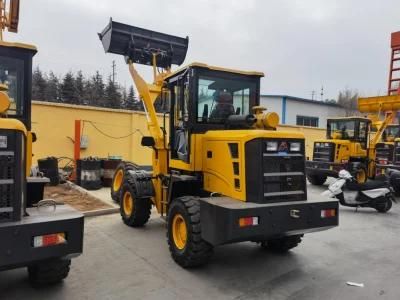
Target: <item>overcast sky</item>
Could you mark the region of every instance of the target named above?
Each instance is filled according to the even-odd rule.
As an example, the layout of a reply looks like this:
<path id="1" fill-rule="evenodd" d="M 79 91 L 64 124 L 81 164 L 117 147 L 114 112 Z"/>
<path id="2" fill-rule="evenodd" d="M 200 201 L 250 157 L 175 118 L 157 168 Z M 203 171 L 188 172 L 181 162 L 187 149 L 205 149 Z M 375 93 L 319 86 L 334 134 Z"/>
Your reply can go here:
<path id="1" fill-rule="evenodd" d="M 277 0 L 273 1 L 261 0 L 155 0 L 149 1 L 123 0 L 21 0 L 19 34 L 6 34 L 6 39 L 34 44 L 40 49 L 33 62 L 45 71 L 53 70 L 59 75 L 70 70 L 74 72 L 81 70 L 86 74 L 93 74 L 97 69 L 106 76 L 110 75 L 112 59 L 117 61 L 117 80 L 122 84 L 131 85 L 127 69 L 122 57 L 104 53 L 97 35 L 106 25 L 111 17 L 116 21 L 180 36 L 190 36 L 189 48 L 185 63 L 196 61 L 227 67 L 261 71 L 267 76 L 262 80 L 261 91 L 265 94 L 283 94 L 311 98 L 311 91 L 315 90 L 318 95 L 323 84 L 325 92 L 324 98 L 336 98 L 339 90 L 347 87 L 359 90 L 362 95 L 386 94 L 390 49 L 390 32 L 400 31 L 400 0 L 355 0 L 337 0 L 333 1 L 319 0 Z"/>

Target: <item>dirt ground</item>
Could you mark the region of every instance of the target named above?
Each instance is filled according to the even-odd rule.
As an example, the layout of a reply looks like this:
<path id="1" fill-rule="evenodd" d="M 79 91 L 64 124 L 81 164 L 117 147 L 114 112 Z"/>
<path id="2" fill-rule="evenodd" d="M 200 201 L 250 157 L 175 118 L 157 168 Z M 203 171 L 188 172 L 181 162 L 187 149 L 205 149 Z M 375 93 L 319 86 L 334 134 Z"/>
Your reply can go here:
<path id="1" fill-rule="evenodd" d="M 52 199 L 63 202 L 70 205 L 76 209 L 80 211 L 84 212 L 102 209 L 112 208 L 113 207 L 88 194 L 78 190 L 69 184 L 61 184 L 57 186 L 46 186 L 44 192 L 44 199 Z"/>

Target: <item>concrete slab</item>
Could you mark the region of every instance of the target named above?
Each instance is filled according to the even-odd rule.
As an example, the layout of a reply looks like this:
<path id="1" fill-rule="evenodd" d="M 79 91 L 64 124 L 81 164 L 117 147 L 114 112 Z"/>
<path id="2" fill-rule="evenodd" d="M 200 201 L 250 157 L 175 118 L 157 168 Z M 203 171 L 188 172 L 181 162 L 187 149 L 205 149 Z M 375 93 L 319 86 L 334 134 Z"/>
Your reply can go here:
<path id="1" fill-rule="evenodd" d="M 328 231 L 306 235 L 302 244 L 287 255 L 277 255 L 263 251 L 257 244 L 247 242 L 215 248 L 215 253 L 209 265 L 199 269 L 185 270 L 176 265 L 170 257 L 165 236 L 165 223 L 154 214 L 146 227 L 139 229 L 130 228 L 124 225 L 117 214 L 86 219 L 85 247 L 83 255 L 73 261 L 70 276 L 61 285 L 39 290 L 31 288 L 24 269 L 0 272 L 0 299 L 192 299 L 378 299 L 400 299 L 400 288 L 398 281 L 400 274 L 400 239 L 398 238 L 400 229 L 400 205 L 396 204 L 388 214 L 379 214 L 371 209 L 356 210 L 342 207 L 340 211 L 340 226 Z M 360 288 L 346 285 L 346 281 L 362 282 L 366 287 Z M 318 194 L 325 188 L 309 186 L 309 193 Z"/>

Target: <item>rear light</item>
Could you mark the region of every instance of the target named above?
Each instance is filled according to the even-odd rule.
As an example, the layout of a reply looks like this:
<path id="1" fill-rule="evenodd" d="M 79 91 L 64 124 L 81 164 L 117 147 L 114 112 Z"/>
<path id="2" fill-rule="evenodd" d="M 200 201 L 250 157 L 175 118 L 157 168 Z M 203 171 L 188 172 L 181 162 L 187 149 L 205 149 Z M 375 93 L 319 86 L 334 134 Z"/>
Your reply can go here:
<path id="1" fill-rule="evenodd" d="M 278 142 L 276 141 L 268 141 L 266 144 L 266 150 L 269 151 L 277 151 L 278 147 Z"/>
<path id="2" fill-rule="evenodd" d="M 65 237 L 65 233 L 56 233 L 54 234 L 50 234 L 39 236 L 37 236 L 33 237 L 33 247 L 35 248 L 51 246 L 62 244 L 66 244 L 67 242 Z"/>
<path id="3" fill-rule="evenodd" d="M 379 164 L 384 164 L 384 165 L 388 164 L 388 160 L 386 159 L 379 159 L 378 163 L 379 161 Z"/>
<path id="4" fill-rule="evenodd" d="M 321 218 L 326 218 L 335 217 L 336 215 L 336 209 L 327 209 L 325 210 L 321 210 Z"/>
<path id="5" fill-rule="evenodd" d="M 301 143 L 299 142 L 291 142 L 290 145 L 290 151 L 293 152 L 299 152 L 301 149 Z"/>
<path id="6" fill-rule="evenodd" d="M 239 227 L 243 227 L 254 226 L 259 224 L 259 217 L 241 217 L 243 218 L 239 218 Z"/>

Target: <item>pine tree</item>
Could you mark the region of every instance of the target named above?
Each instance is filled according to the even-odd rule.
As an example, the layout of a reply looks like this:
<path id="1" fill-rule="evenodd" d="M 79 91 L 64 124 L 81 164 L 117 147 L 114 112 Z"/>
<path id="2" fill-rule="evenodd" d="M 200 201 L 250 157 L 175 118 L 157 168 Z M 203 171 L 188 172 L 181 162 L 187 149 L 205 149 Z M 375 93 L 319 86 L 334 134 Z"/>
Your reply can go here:
<path id="1" fill-rule="evenodd" d="M 85 105 L 88 105 L 95 106 L 95 96 L 93 80 L 89 79 L 84 80 L 83 97 L 82 95 L 83 101 L 81 102 Z"/>
<path id="2" fill-rule="evenodd" d="M 94 96 L 93 103 L 94 106 L 106 106 L 105 99 L 105 87 L 102 76 L 100 74 L 97 70 L 95 76 L 93 76 L 92 80 Z"/>
<path id="3" fill-rule="evenodd" d="M 106 103 L 106 107 L 117 108 L 117 109 L 121 108 L 121 95 L 118 90 L 118 88 L 113 81 L 111 77 L 112 76 L 109 76 L 107 85 L 105 91 L 105 97 L 107 101 Z"/>
<path id="4" fill-rule="evenodd" d="M 60 100 L 60 85 L 59 80 L 55 74 L 54 74 L 51 70 L 47 79 L 47 84 L 46 86 L 44 100 L 52 102 L 59 102 Z"/>
<path id="5" fill-rule="evenodd" d="M 79 104 L 83 104 L 84 102 L 84 78 L 82 72 L 83 71 L 78 71 L 75 80 L 75 96 Z"/>
<path id="6" fill-rule="evenodd" d="M 72 72 L 68 72 L 64 77 L 63 82 L 61 86 L 61 94 L 62 102 L 66 103 L 75 104 L 79 104 L 78 100 L 76 97 L 75 79 Z"/>
<path id="7" fill-rule="evenodd" d="M 136 108 L 136 102 L 135 91 L 132 85 L 129 87 L 129 91 L 127 97 L 127 98 L 124 105 L 125 108 L 131 110 L 135 110 Z"/>
<path id="8" fill-rule="evenodd" d="M 120 87 L 121 99 L 121 107 L 125 109 L 126 109 L 127 99 L 128 97 L 127 92 L 125 87 L 121 88 Z"/>
<path id="9" fill-rule="evenodd" d="M 45 93 L 47 84 L 46 75 L 42 73 L 38 65 L 33 72 L 32 77 L 32 99 L 35 100 L 39 100 L 44 101 L 46 97 Z"/>

